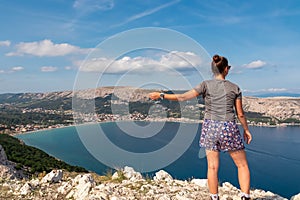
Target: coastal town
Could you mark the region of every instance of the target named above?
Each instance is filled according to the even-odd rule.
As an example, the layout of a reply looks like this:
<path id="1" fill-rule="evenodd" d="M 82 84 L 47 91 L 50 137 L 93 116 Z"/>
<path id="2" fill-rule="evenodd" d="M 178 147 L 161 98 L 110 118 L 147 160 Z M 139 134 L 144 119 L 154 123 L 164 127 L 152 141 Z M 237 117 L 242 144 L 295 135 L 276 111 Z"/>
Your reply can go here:
<path id="1" fill-rule="evenodd" d="M 146 97 L 150 90 L 145 90 L 122 87 L 115 91 L 111 88 L 100 88 L 95 91 L 96 96 L 91 97 L 91 91 L 80 91 L 77 98 L 80 100 L 77 108 L 72 107 L 72 92 L 36 93 L 14 94 L 0 96 L 0 133 L 17 134 L 35 131 L 88 123 L 96 123 L 118 121 L 168 121 L 194 123 L 201 123 L 203 118 L 205 109 L 203 100 L 191 102 L 186 102 L 181 104 L 165 101 L 151 101 Z M 254 126 L 283 127 L 300 125 L 300 98 L 291 97 L 258 98 L 256 97 L 243 97 L 243 104 L 245 112 L 249 125 Z M 92 99 L 95 106 L 94 110 L 87 112 L 86 105 L 91 103 Z"/>
<path id="2" fill-rule="evenodd" d="M 196 123 L 200 123 L 203 121 L 200 119 L 193 119 L 181 117 L 177 118 L 173 117 L 165 117 L 159 116 L 159 112 L 155 113 L 152 113 L 152 115 L 146 115 L 135 111 L 135 112 L 131 113 L 127 115 L 111 114 L 81 114 L 80 122 L 75 124 L 74 120 L 64 120 L 59 123 L 54 124 L 50 121 L 48 121 L 49 124 L 46 123 L 42 124 L 35 123 L 25 124 L 14 124 L 13 126 L 9 126 L 5 124 L 0 124 L 0 133 L 18 134 L 23 133 L 42 130 L 47 130 L 56 128 L 60 128 L 72 125 L 77 125 L 87 123 L 99 123 L 103 122 L 124 121 L 158 121 L 162 122 L 167 121 L 173 122 Z M 271 121 L 263 121 L 253 120 L 249 119 L 251 120 L 247 120 L 250 126 L 257 126 L 278 127 L 295 126 L 299 126 L 300 124 L 295 122 L 285 123 L 279 123 L 277 124 Z M 65 111 L 49 110 L 42 110 L 40 107 L 39 109 L 35 109 L 31 110 L 29 109 L 25 109 L 21 112 L 24 113 L 37 112 L 47 114 L 62 114 L 62 111 L 64 116 L 69 116 L 71 119 L 74 113 L 70 110 Z"/>

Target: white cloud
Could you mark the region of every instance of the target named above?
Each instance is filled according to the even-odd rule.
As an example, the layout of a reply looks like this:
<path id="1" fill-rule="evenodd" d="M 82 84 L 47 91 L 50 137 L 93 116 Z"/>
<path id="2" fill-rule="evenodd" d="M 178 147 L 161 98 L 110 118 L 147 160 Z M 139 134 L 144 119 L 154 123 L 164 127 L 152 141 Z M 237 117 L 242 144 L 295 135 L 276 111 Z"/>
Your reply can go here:
<path id="1" fill-rule="evenodd" d="M 269 92 L 284 92 L 288 90 L 285 88 L 270 88 L 266 90 Z"/>
<path id="2" fill-rule="evenodd" d="M 181 1 L 179 0 L 176 0 L 169 2 L 161 5 L 152 9 L 144 11 L 145 12 L 139 13 L 130 17 L 123 22 L 122 23 L 113 25 L 112 27 L 116 27 L 124 25 L 132 21 L 135 21 L 136 20 L 144 17 L 155 13 L 161 10 L 162 9 L 166 8 L 173 5 L 174 4 L 178 3 Z"/>
<path id="3" fill-rule="evenodd" d="M 12 70 L 13 72 L 20 71 L 24 70 L 24 67 L 20 66 L 15 66 L 17 67 L 13 67 Z"/>
<path id="4" fill-rule="evenodd" d="M 242 66 L 246 67 L 244 68 L 254 69 L 258 69 L 264 67 L 267 63 L 263 61 L 259 60 L 257 60 L 252 62 L 251 62 Z"/>
<path id="5" fill-rule="evenodd" d="M 252 93 L 273 93 L 282 92 L 286 92 L 290 91 L 286 88 L 265 88 L 267 89 L 252 90 L 246 90 L 248 89 L 243 90 L 243 92 Z"/>
<path id="6" fill-rule="evenodd" d="M 10 46 L 11 42 L 8 40 L 4 40 L 6 41 L 0 41 L 0 46 Z"/>
<path id="7" fill-rule="evenodd" d="M 89 49 L 82 49 L 76 46 L 71 45 L 66 43 L 56 44 L 55 44 L 50 40 L 45 40 L 34 42 L 27 42 L 29 43 L 22 42 L 16 45 L 17 50 L 15 51 L 17 52 L 11 52 L 5 55 L 9 56 L 13 56 L 32 55 L 41 57 L 46 56 L 50 56 L 48 57 L 55 56 L 64 56 L 70 54 L 80 54 L 87 53 Z"/>
<path id="8" fill-rule="evenodd" d="M 194 53 L 192 52 L 181 52 L 173 51 L 169 53 L 162 56 L 160 60 L 160 64 L 174 68 L 180 70 L 180 69 L 184 70 L 191 69 L 200 64 L 201 64 L 201 58 Z"/>
<path id="9" fill-rule="evenodd" d="M 112 0 L 76 0 L 73 5 L 74 8 L 79 10 L 83 12 L 91 12 L 99 10 L 109 10 L 113 8 L 114 6 L 114 1 Z"/>
<path id="10" fill-rule="evenodd" d="M 8 70 L 0 70 L 0 74 L 9 74 L 20 71 L 24 70 L 24 67 L 20 66 L 17 66 L 13 67 Z"/>
<path id="11" fill-rule="evenodd" d="M 57 71 L 57 67 L 49 66 L 43 66 L 42 68 L 41 66 L 41 71 L 44 72 L 52 72 Z"/>
<path id="12" fill-rule="evenodd" d="M 67 66 L 66 65 L 65 70 L 71 70 L 73 68 L 71 66 Z"/>
<path id="13" fill-rule="evenodd" d="M 161 72 L 166 71 L 171 71 L 173 70 L 185 72 L 195 70 L 195 67 L 201 64 L 201 58 L 196 55 L 195 53 L 191 52 L 181 52 L 174 51 L 161 55 L 159 59 L 157 60 L 147 57 L 133 57 L 133 58 L 126 56 L 120 59 L 116 60 L 111 59 L 102 57 L 103 58 L 96 58 L 89 60 L 83 61 L 85 62 L 79 61 L 74 64 L 77 66 L 83 65 L 80 68 L 81 71 L 90 72 L 100 72 L 105 73 L 116 74 L 125 73 L 130 71 L 133 73 L 147 73 L 155 71 Z"/>
<path id="14" fill-rule="evenodd" d="M 162 9 L 166 8 L 170 6 L 179 2 L 181 1 L 179 0 L 174 0 L 176 1 L 172 1 L 159 6 L 154 8 L 150 10 L 147 10 L 141 13 L 135 15 L 129 18 L 128 18 L 127 22 L 133 21 L 146 16 L 150 15 L 159 11 Z"/>

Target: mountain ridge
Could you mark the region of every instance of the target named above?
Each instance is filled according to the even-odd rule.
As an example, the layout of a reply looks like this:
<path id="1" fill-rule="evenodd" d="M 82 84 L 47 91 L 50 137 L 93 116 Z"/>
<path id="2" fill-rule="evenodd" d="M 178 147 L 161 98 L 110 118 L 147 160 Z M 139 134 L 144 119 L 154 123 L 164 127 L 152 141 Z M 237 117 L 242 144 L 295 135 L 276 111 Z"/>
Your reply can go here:
<path id="1" fill-rule="evenodd" d="M 43 118 L 51 117 L 55 118 L 47 120 L 53 120 L 69 116 L 66 120 L 70 121 L 74 112 L 73 105 L 79 102 L 82 107 L 81 110 L 84 110 L 86 104 L 95 105 L 97 114 L 102 115 L 113 114 L 112 106 L 116 104 L 122 109 L 123 114 L 126 114 L 126 110 L 123 109 L 126 104 L 131 114 L 135 112 L 139 116 L 134 119 L 143 119 L 148 116 L 149 108 L 157 103 L 165 106 L 169 113 L 168 117 L 180 118 L 183 110 L 189 111 L 193 120 L 196 112 L 202 112 L 202 117 L 204 110 L 204 100 L 199 96 L 197 104 L 191 104 L 187 103 L 186 109 L 181 107 L 178 103 L 165 100 L 163 101 L 151 101 L 148 97 L 148 92 L 161 91 L 154 89 L 144 89 L 125 86 L 115 87 L 110 87 L 101 87 L 93 89 L 80 90 L 76 91 L 67 91 L 40 93 L 14 93 L 0 94 L 0 111 L 2 115 L 0 118 L 0 126 L 10 120 L 5 119 L 1 120 L 5 116 L 9 117 L 12 111 L 16 113 L 16 117 L 19 115 L 31 113 L 35 114 L 43 112 Z M 270 97 L 264 98 L 243 96 L 243 104 L 248 120 L 255 125 L 275 125 L 284 123 L 294 125 L 300 124 L 300 97 Z M 170 93 L 182 93 L 186 90 L 175 90 L 173 91 L 163 91 Z"/>
<path id="2" fill-rule="evenodd" d="M 105 86 L 103 87 L 93 88 L 78 90 L 52 91 L 54 92 L 28 92 L 6 93 L 1 93 L 0 96 L 0 101 L 6 98 L 8 99 L 11 98 L 18 96 L 22 96 L 29 98 L 29 97 L 33 97 L 37 99 L 39 98 L 60 97 L 66 97 L 70 98 L 75 94 L 83 95 L 89 93 L 88 97 L 90 98 L 90 95 L 95 95 L 92 97 L 102 97 L 106 95 L 108 93 L 113 93 L 113 91 L 118 92 L 118 91 L 127 90 L 139 91 L 143 93 L 146 92 L 159 91 L 163 91 L 159 89 L 150 89 L 138 88 L 130 86 Z M 254 98 L 291 98 L 300 99 L 300 94 L 294 93 L 267 93 L 265 94 L 254 94 L 256 95 L 251 94 L 245 95 L 245 97 Z M 179 91 L 183 92 L 188 90 L 177 89 L 172 91 Z"/>

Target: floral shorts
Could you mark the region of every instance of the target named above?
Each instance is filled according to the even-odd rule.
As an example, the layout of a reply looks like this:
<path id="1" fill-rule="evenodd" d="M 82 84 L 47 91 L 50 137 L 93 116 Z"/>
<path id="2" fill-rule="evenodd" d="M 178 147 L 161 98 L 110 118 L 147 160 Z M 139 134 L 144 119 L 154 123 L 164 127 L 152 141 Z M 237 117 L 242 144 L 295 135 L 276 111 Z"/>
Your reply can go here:
<path id="1" fill-rule="evenodd" d="M 200 140 L 200 146 L 206 148 L 207 150 L 222 151 L 232 151 L 244 149 L 245 147 L 237 125 L 235 121 L 221 121 L 211 120 L 205 119 L 202 125 L 202 130 Z"/>

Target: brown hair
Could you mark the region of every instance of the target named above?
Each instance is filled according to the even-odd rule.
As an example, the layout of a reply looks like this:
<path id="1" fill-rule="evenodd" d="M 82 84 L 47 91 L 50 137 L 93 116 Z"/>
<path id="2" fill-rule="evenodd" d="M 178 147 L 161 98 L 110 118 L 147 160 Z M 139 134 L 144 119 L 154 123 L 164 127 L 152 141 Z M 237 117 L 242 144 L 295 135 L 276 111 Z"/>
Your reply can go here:
<path id="1" fill-rule="evenodd" d="M 225 69 L 228 65 L 228 60 L 224 57 L 220 56 L 216 54 L 217 55 L 214 55 L 212 59 L 213 59 L 212 64 L 211 62 L 212 72 L 215 74 L 213 75 L 217 75 L 223 73 Z"/>

